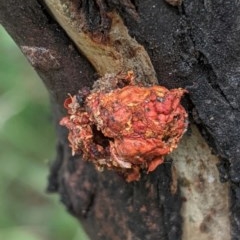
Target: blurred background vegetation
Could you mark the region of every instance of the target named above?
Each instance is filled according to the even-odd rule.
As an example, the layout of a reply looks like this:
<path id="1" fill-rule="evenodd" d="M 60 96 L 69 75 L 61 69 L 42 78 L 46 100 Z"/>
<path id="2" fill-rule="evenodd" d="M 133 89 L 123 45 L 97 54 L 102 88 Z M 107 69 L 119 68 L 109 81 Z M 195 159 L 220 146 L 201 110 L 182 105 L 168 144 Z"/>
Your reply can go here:
<path id="1" fill-rule="evenodd" d="M 64 206 L 60 203 L 57 195 L 50 195 L 46 193 L 48 169 L 50 162 L 54 157 L 55 153 L 55 140 L 54 127 L 51 121 L 51 116 L 47 92 L 42 83 L 34 71 L 15 44 L 0 24 L 0 150 L 0 240 L 88 240 L 78 222 L 65 211 Z"/>

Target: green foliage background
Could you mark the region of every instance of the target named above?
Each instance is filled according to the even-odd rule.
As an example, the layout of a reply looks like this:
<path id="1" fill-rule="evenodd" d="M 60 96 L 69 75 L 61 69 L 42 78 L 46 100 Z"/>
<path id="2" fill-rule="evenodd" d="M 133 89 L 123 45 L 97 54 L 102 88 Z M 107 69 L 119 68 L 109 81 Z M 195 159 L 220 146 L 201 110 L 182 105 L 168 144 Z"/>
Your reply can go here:
<path id="1" fill-rule="evenodd" d="M 46 193 L 48 169 L 50 162 L 54 157 L 55 153 L 55 141 L 54 128 L 52 124 L 47 92 L 41 81 L 15 44 L 0 25 L 0 150 L 0 240 L 86 240 L 87 238 L 76 220 L 65 211 L 64 206 L 60 203 L 57 195 L 50 195 Z"/>

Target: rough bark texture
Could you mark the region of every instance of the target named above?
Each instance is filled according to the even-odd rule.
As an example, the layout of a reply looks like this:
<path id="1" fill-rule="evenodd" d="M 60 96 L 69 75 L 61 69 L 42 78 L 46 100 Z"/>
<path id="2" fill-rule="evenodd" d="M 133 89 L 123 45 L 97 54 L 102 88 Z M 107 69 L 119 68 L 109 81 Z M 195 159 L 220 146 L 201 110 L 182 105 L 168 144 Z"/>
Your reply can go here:
<path id="1" fill-rule="evenodd" d="M 80 1 L 74 1 L 85 18 L 85 31 L 89 33 L 91 38 L 105 41 L 111 25 L 111 19 L 106 13 L 114 10 L 119 13 L 128 29 L 130 36 L 145 48 L 150 58 L 160 84 L 170 88 L 177 87 L 186 87 L 189 91 L 189 96 L 186 101 L 186 105 L 192 117 L 191 121 L 195 122 L 214 151 L 221 159 L 219 166 L 220 177 L 222 181 L 229 181 L 230 186 L 232 239 L 240 239 L 240 99 L 239 70 L 240 54 L 239 31 L 240 21 L 238 17 L 240 13 L 240 1 L 227 1 L 211 0 L 197 1 L 185 0 L 175 8 L 162 0 L 136 0 Z M 79 156 L 72 157 L 67 143 L 65 130 L 57 126 L 59 142 L 57 158 L 52 167 L 49 179 L 49 191 L 58 192 L 70 212 L 82 221 L 89 235 L 93 239 L 181 239 L 182 231 L 182 219 L 180 211 L 182 204 L 182 200 L 178 183 L 175 191 L 171 191 L 172 181 L 171 160 L 160 166 L 154 173 L 147 175 L 139 182 L 128 184 L 113 172 L 98 173 L 91 164 L 82 161 Z M 76 48 L 64 32 L 54 20 L 41 1 L 33 0 L 26 1 L 22 0 L 0 0 L 0 21 L 22 50 L 43 80 L 50 93 L 56 122 L 61 118 L 64 113 L 62 106 L 63 101 L 67 93 L 75 93 L 78 88 L 92 85 L 97 76 L 93 67 Z M 207 226 L 201 226 L 205 232 Z"/>

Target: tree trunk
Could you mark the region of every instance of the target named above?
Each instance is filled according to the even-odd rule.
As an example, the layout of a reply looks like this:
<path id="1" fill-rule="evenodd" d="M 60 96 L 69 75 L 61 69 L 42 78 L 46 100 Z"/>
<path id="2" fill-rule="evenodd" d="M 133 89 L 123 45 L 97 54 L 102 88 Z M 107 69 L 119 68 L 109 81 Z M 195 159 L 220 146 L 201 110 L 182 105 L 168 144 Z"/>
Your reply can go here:
<path id="1" fill-rule="evenodd" d="M 0 0 L 0 22 L 16 42 L 44 82 L 49 92 L 52 103 L 58 138 L 57 157 L 51 168 L 48 190 L 59 194 L 70 213 L 81 221 L 91 239 L 187 239 L 208 239 L 215 240 L 240 239 L 240 87 L 239 83 L 240 23 L 237 17 L 240 13 L 240 2 L 234 1 L 206 0 L 202 1 L 181 0 L 143 0 L 139 1 L 121 0 L 27 0 Z M 143 174 L 140 181 L 128 183 L 115 172 L 111 171 L 98 172 L 91 163 L 82 160 L 80 156 L 72 156 L 68 144 L 67 131 L 58 125 L 59 121 L 66 113 L 63 107 L 63 102 L 68 93 L 75 94 L 81 88 L 86 86 L 91 87 L 97 78 L 107 73 L 126 72 L 131 69 L 136 73 L 138 82 L 145 84 L 158 84 L 171 88 L 183 87 L 187 89 L 189 93 L 185 98 L 183 103 L 188 110 L 191 124 L 178 149 L 166 158 L 164 163 L 150 174 Z"/>

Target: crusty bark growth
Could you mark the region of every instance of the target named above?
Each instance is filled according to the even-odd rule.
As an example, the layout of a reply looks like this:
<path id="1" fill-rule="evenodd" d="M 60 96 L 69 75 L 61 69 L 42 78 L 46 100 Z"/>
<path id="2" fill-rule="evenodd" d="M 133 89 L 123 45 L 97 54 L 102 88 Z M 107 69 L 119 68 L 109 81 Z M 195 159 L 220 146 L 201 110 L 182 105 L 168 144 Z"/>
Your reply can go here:
<path id="1" fill-rule="evenodd" d="M 154 171 L 164 160 L 164 156 L 172 152 L 177 146 L 181 138 L 186 131 L 188 123 L 187 114 L 185 110 L 180 103 L 181 97 L 186 91 L 182 88 L 169 90 L 164 87 L 155 85 L 146 87 L 136 85 L 134 73 L 129 71 L 127 75 L 111 75 L 107 74 L 99 80 L 104 86 L 126 84 L 122 87 L 117 87 L 110 90 L 94 89 L 92 93 L 87 93 L 85 88 L 77 94 L 66 99 L 64 105 L 68 112 L 68 116 L 64 117 L 60 122 L 61 125 L 66 126 L 69 130 L 68 138 L 72 149 L 72 154 L 82 154 L 84 159 L 93 162 L 99 171 L 106 169 L 115 170 L 123 175 L 128 182 L 140 180 L 140 170 Z"/>
<path id="2" fill-rule="evenodd" d="M 32 0 L 0 0 L 0 21 L 21 48 L 46 84 L 52 99 L 56 124 L 61 119 L 63 110 L 62 105 L 67 93 L 75 94 L 78 90 L 85 86 L 91 87 L 98 74 L 103 77 L 106 71 L 124 69 L 139 72 L 139 80 L 144 82 L 148 79 L 159 79 L 161 84 L 171 89 L 180 87 L 189 89 L 188 107 L 205 138 L 222 159 L 219 167 L 221 180 L 229 181 L 231 204 L 231 214 L 224 214 L 222 223 L 228 224 L 228 215 L 231 219 L 232 239 L 238 239 L 240 226 L 240 177 L 239 144 L 240 126 L 239 75 L 239 20 L 239 5 L 237 1 L 198 1 L 184 0 L 180 6 L 174 7 L 164 1 L 154 0 L 132 1 L 128 0 L 84 1 L 61 1 L 78 4 L 77 11 L 75 7 L 70 11 L 77 14 L 55 16 L 56 22 L 40 1 Z M 228 186 L 215 181 L 203 185 L 202 179 L 205 175 L 201 172 L 189 175 L 186 183 L 186 175 L 181 173 L 181 168 L 176 165 L 174 169 L 179 172 L 171 171 L 171 162 L 160 165 L 154 173 L 144 176 L 140 182 L 127 184 L 117 175 L 110 172 L 98 174 L 91 165 L 81 160 L 79 156 L 72 157 L 68 146 L 66 132 L 58 126 L 59 152 L 57 160 L 52 169 L 49 187 L 52 191 L 57 191 L 71 213 L 81 220 L 93 239 L 139 239 L 143 236 L 147 239 L 181 239 L 181 235 L 190 237 L 196 235 L 196 228 L 203 239 L 211 239 L 219 229 L 218 224 L 213 224 L 220 210 L 216 208 L 212 211 L 205 211 L 211 207 L 204 202 L 196 201 L 197 207 L 202 214 L 203 221 L 199 218 L 200 225 L 189 227 L 188 222 L 184 221 L 186 212 L 181 211 L 185 193 L 183 184 L 190 183 L 198 197 L 202 194 L 200 186 L 204 186 L 206 196 L 213 194 L 225 209 L 227 202 L 221 195 L 228 192 Z M 215 174 L 214 179 L 218 178 L 215 164 L 218 160 L 211 158 L 210 165 L 202 154 L 208 152 L 201 141 L 197 143 L 201 148 L 191 147 L 195 154 L 189 153 L 185 158 L 193 156 L 196 161 L 203 161 L 204 173 L 209 172 Z M 84 25 L 64 25 L 63 18 L 73 23 L 74 16 L 85 16 L 85 21 L 79 21 Z M 175 165 L 184 148 L 179 148 L 180 152 L 172 158 Z M 229 231 L 227 226 L 222 239 L 230 239 Z M 185 209 L 191 209 L 191 201 L 184 201 Z M 127 37 L 123 34 L 118 45 L 119 32 L 128 33 Z M 189 165 L 185 164 L 183 173 L 189 171 Z M 195 199 L 192 192 L 188 192 L 190 199 Z M 80 41 L 74 37 L 80 31 Z M 67 31 L 68 37 L 61 28 L 60 24 Z M 97 61 L 94 60 L 93 53 L 97 53 Z M 193 142 L 191 136 L 186 136 L 186 139 Z M 110 46 L 103 44 L 109 40 Z M 143 50 L 148 54 L 138 54 Z M 65 5 L 68 12 L 69 5 Z M 77 27 L 77 31 L 70 34 Z M 81 53 L 75 49 L 76 45 Z M 203 210 L 203 203 L 207 208 Z M 193 138 L 197 135 L 193 132 Z M 211 228 L 207 227 L 210 222 Z"/>

